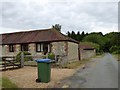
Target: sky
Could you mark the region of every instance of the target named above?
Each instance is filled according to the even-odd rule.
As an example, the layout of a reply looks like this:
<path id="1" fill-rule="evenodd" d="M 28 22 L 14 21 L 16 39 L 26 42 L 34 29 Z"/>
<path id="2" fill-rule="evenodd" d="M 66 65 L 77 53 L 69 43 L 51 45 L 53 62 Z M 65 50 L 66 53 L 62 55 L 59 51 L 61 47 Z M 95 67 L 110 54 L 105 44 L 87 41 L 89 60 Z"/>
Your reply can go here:
<path id="1" fill-rule="evenodd" d="M 120 0 L 1 0 L 0 3 L 0 33 L 6 33 L 23 31 L 36 30 L 43 29 L 47 29 L 53 27 L 51 26 L 55 24 L 59 24 L 62 26 L 61 31 L 62 33 L 66 34 L 68 30 L 69 32 L 74 31 L 77 33 L 78 31 L 82 32 L 82 31 L 90 33 L 91 32 L 101 32 L 104 34 L 111 32 L 117 32 L 118 30 L 118 1 Z"/>

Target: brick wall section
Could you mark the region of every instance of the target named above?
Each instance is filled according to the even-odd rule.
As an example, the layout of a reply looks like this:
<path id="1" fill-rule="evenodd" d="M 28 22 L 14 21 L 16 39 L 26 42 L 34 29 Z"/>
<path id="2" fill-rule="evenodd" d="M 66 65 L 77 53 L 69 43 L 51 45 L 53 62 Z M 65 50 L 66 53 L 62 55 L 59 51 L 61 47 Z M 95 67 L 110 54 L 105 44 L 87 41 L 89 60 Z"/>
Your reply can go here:
<path id="1" fill-rule="evenodd" d="M 72 42 L 68 42 L 68 60 L 73 60 L 71 61 L 75 60 L 75 61 L 79 60 L 78 55 L 78 44 Z"/>

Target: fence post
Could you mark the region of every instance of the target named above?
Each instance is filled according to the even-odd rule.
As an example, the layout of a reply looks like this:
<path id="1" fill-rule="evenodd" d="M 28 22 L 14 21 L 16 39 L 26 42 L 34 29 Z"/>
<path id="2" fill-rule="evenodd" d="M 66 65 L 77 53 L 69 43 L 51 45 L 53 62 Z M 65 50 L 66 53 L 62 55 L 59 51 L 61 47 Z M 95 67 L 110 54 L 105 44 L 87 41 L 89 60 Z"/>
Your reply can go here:
<path id="1" fill-rule="evenodd" d="M 25 53 L 21 52 L 21 63 L 20 61 L 21 65 L 21 68 L 25 67 L 24 66 L 24 54 Z"/>

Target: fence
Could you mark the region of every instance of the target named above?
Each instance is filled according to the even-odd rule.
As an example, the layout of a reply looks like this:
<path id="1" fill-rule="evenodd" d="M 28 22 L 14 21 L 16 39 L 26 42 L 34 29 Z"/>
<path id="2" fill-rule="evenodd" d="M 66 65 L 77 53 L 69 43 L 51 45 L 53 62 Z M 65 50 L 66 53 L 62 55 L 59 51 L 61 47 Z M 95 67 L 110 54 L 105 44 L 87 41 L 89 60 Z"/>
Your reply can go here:
<path id="1" fill-rule="evenodd" d="M 0 70 L 14 69 L 17 68 L 23 68 L 25 66 L 35 66 L 38 64 L 34 61 L 38 59 L 42 59 L 44 57 L 45 58 L 46 57 L 47 58 L 49 56 L 39 56 L 25 55 L 22 53 L 21 52 L 20 59 L 21 60 L 18 60 L 14 57 L 9 56 L 5 57 L 1 57 L 0 68 Z M 54 65 L 61 65 L 65 63 L 66 63 L 66 59 L 67 61 L 66 56 L 61 56 L 57 55 L 56 57 L 55 55 L 55 60 L 52 61 L 56 64 Z M 29 59 L 29 58 L 30 56 L 32 59 L 33 60 Z M 26 61 L 26 59 L 27 57 L 28 59 L 28 61 Z"/>
<path id="2" fill-rule="evenodd" d="M 0 70 L 4 70 L 11 69 L 20 68 L 21 67 L 21 63 L 17 61 L 16 61 L 15 57 L 8 56 L 6 57 L 1 57 L 0 68 Z"/>

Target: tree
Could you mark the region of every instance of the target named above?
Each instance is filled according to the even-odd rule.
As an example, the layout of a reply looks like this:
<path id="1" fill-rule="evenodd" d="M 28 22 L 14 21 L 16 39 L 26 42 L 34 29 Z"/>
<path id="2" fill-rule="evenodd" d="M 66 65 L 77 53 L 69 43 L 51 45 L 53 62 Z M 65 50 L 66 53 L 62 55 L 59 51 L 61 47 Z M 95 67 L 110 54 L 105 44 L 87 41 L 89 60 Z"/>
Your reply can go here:
<path id="1" fill-rule="evenodd" d="M 92 42 L 80 42 L 81 45 L 90 45 L 90 46 L 95 48 L 97 53 L 98 53 L 100 49 L 100 45 Z"/>
<path id="2" fill-rule="evenodd" d="M 103 50 L 103 48 L 105 44 L 105 40 L 103 36 L 101 34 L 97 33 L 92 33 L 88 35 L 83 38 L 83 41 L 92 42 L 100 45 L 100 50 Z"/>
<path id="3" fill-rule="evenodd" d="M 109 33 L 108 33 L 104 35 L 105 41 L 104 49 L 102 50 L 107 51 L 109 52 L 111 47 L 114 46 L 120 46 L 120 32 L 111 32 Z"/>
<path id="4" fill-rule="evenodd" d="M 76 35 L 74 31 L 72 31 L 71 35 L 71 39 L 72 38 L 76 40 Z"/>
<path id="5" fill-rule="evenodd" d="M 79 41 L 81 40 L 81 36 L 79 31 L 78 31 L 76 36 L 76 40 Z"/>
<path id="6" fill-rule="evenodd" d="M 82 40 L 85 36 L 85 34 L 83 30 L 81 34 L 81 38 Z"/>
<path id="7" fill-rule="evenodd" d="M 61 25 L 57 24 L 53 25 L 52 24 L 52 29 L 53 27 L 56 31 L 57 30 L 61 32 Z"/>
<path id="8" fill-rule="evenodd" d="M 71 34 L 68 30 L 67 35 L 67 36 L 71 37 Z"/>

